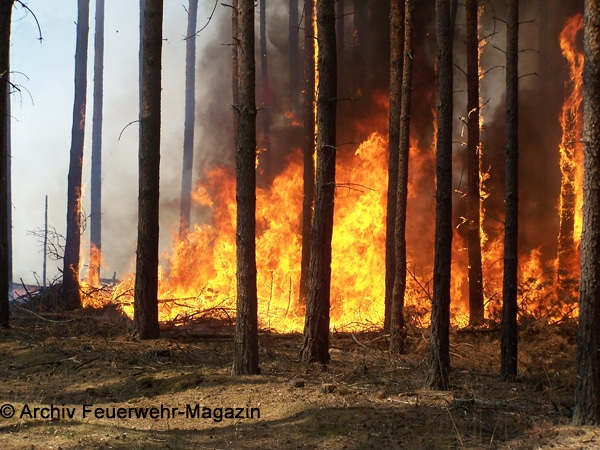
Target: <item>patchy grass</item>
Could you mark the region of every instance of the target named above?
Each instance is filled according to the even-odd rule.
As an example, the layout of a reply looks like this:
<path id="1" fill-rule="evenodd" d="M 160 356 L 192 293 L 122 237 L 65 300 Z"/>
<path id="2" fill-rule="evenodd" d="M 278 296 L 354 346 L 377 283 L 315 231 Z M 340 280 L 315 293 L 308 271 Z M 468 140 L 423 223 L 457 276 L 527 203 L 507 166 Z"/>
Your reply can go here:
<path id="1" fill-rule="evenodd" d="M 445 392 L 424 390 L 427 352 L 426 330 L 410 329 L 407 353 L 394 358 L 387 353 L 388 338 L 381 333 L 332 334 L 331 362 L 328 366 L 302 364 L 297 359 L 302 336 L 260 333 L 261 375 L 231 378 L 232 339 L 223 336 L 199 338 L 171 332 L 154 341 L 132 341 L 124 323 L 98 321 L 96 317 L 84 315 L 69 323 L 50 323 L 33 318 L 13 320 L 12 329 L 0 331 L 1 384 L 0 404 L 15 407 L 15 417 L 0 420 L 1 448 L 44 448 L 237 449 L 271 448 L 286 449 L 454 448 L 527 449 L 550 448 L 597 448 L 600 444 L 600 429 L 569 426 L 574 385 L 575 324 L 571 322 L 551 326 L 531 324 L 521 331 L 519 377 L 515 383 L 499 381 L 499 332 L 451 333 L 451 391 Z M 106 418 L 132 408 L 156 408 L 160 413 L 162 404 L 162 418 Z M 53 405 L 59 410 L 52 419 L 22 412 Z M 226 418 L 227 408 L 243 408 L 240 418 Z M 193 419 L 195 405 L 211 417 Z M 260 409 L 260 417 L 246 417 L 252 407 Z M 233 331 L 230 326 L 219 325 L 221 330 Z"/>

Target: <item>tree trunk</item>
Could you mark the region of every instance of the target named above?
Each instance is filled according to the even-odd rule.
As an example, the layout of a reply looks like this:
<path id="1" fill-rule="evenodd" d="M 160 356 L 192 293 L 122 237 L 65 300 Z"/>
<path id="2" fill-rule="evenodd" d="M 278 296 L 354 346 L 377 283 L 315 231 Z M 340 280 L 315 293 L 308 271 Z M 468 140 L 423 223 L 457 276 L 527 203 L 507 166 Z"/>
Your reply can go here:
<path id="1" fill-rule="evenodd" d="M 78 0 L 77 38 L 75 56 L 75 85 L 70 155 L 67 191 L 67 222 L 63 272 L 63 296 L 65 309 L 76 309 L 81 307 L 80 284 L 79 280 L 80 258 L 81 223 L 82 171 L 83 161 L 86 105 L 87 71 L 87 60 L 89 21 L 89 0 Z"/>
<path id="2" fill-rule="evenodd" d="M 410 113 L 411 107 L 412 85 L 413 37 L 414 33 L 413 26 L 413 0 L 405 0 L 404 25 L 404 54 L 402 84 L 402 99 L 400 120 L 398 173 L 397 178 L 396 212 L 395 219 L 395 273 L 391 306 L 390 335 L 390 352 L 394 354 L 402 353 L 404 347 L 404 298 L 406 287 L 407 262 L 406 257 L 406 220 L 408 189 L 408 168 L 410 148 Z"/>
<path id="3" fill-rule="evenodd" d="M 179 235 L 181 239 L 190 229 L 192 194 L 192 184 L 194 145 L 195 105 L 195 91 L 196 41 L 196 28 L 197 20 L 198 0 L 189 0 L 187 33 L 186 42 L 185 83 L 185 104 L 183 158 L 180 212 L 180 222 Z"/>
<path id="4" fill-rule="evenodd" d="M 336 147 L 337 65 L 335 21 L 335 0 L 319 0 L 316 4 L 318 45 L 318 71 L 319 79 L 317 99 L 317 164 L 314 217 L 311 238 L 311 248 L 308 291 L 303 343 L 301 354 L 301 359 L 306 362 L 314 362 L 327 363 L 330 358 L 328 349 L 329 343 L 331 265 L 331 244 L 333 225 L 335 182 Z"/>
<path id="5" fill-rule="evenodd" d="M 503 297 L 502 320 L 501 361 L 501 379 L 510 380 L 515 378 L 517 374 L 518 339 L 517 334 L 517 277 L 518 253 L 518 26 L 518 0 L 507 0 L 507 37 L 506 60 L 506 162 L 504 255 Z"/>
<path id="6" fill-rule="evenodd" d="M 239 66 L 238 59 L 238 36 L 239 32 L 238 15 L 238 0 L 232 0 L 232 76 L 232 99 L 233 121 L 233 130 L 234 148 L 237 149 L 238 127 L 238 70 Z"/>
<path id="7" fill-rule="evenodd" d="M 9 92 L 9 65 L 11 18 L 14 0 L 0 0 L 0 181 L 0 210 L 7 211 L 10 206 L 8 188 L 8 168 L 9 122 L 10 118 L 8 114 Z M 9 328 L 9 270 L 10 262 L 8 249 L 10 232 L 8 220 L 8 215 L 2 214 L 0 218 L 0 328 Z"/>
<path id="8" fill-rule="evenodd" d="M 428 386 L 432 389 L 448 389 L 448 373 L 450 365 L 449 352 L 449 320 L 450 298 L 452 229 L 452 131 L 453 97 L 453 67 L 450 12 L 450 0 L 436 0 L 437 72 L 438 97 L 436 151 L 436 211 L 433 295 L 429 351 Z"/>
<path id="9" fill-rule="evenodd" d="M 354 28 L 353 35 L 354 39 L 353 48 L 353 86 L 354 96 L 359 97 L 364 94 L 365 84 L 365 73 L 364 69 L 366 58 L 366 36 L 367 26 L 368 4 L 366 0 L 354 0 Z"/>
<path id="10" fill-rule="evenodd" d="M 268 177 L 271 173 L 272 159 L 270 139 L 270 127 L 271 123 L 270 106 L 270 90 L 268 72 L 267 38 L 266 29 L 266 0 L 260 0 L 259 9 L 260 39 L 260 65 L 261 71 L 260 84 L 262 88 L 263 98 L 261 101 L 266 105 L 261 111 L 260 118 L 261 140 L 261 162 L 262 170 Z"/>
<path id="11" fill-rule="evenodd" d="M 236 182 L 237 220 L 236 240 L 237 252 L 237 296 L 236 325 L 234 349 L 233 375 L 259 374 L 258 353 L 257 290 L 256 247 L 255 243 L 256 227 L 255 217 L 256 205 L 256 172 L 255 168 L 256 148 L 256 110 L 255 99 L 254 16 L 255 11 L 254 0 L 239 0 L 237 12 L 239 30 L 237 50 L 238 74 L 237 113 L 238 113 L 236 155 Z"/>
<path id="12" fill-rule="evenodd" d="M 163 0 L 147 0 L 144 12 L 142 90 L 141 133 L 139 156 L 138 241 L 137 239 L 134 314 L 134 329 L 139 339 L 153 339 L 159 337 L 158 310 L 158 261 L 159 239 L 159 184 L 160 162 L 161 100 L 161 69 Z"/>
<path id="13" fill-rule="evenodd" d="M 600 425 L 600 334 L 600 266 L 598 262 L 600 258 L 600 0 L 586 0 L 584 16 L 584 128 L 583 139 L 584 143 L 583 224 L 581 243 L 581 264 L 579 325 L 577 345 L 577 374 L 575 392 L 575 408 L 573 418 L 573 425 Z"/>
<path id="14" fill-rule="evenodd" d="M 104 45 L 104 20 L 105 0 L 96 0 L 94 56 L 93 105 L 92 130 L 91 178 L 90 241 L 90 257 L 87 280 L 94 285 L 99 285 L 100 281 L 101 251 L 101 216 L 102 210 L 101 206 L 102 168 L 102 133 L 103 111 L 103 75 Z"/>
<path id="15" fill-rule="evenodd" d="M 398 165 L 400 138 L 400 119 L 401 115 L 403 60 L 404 38 L 403 28 L 404 18 L 404 8 L 401 0 L 392 0 L 390 14 L 390 89 L 389 134 L 388 185 L 386 218 L 385 289 L 384 329 L 390 331 L 390 326 L 392 298 L 395 274 L 395 229 L 398 176 Z"/>
<path id="16" fill-rule="evenodd" d="M 298 0 L 289 0 L 289 28 L 288 32 L 289 53 L 289 87 L 290 109 L 293 114 L 297 114 L 299 109 L 300 79 L 300 64 L 299 41 L 299 19 Z"/>
<path id="17" fill-rule="evenodd" d="M 305 0 L 304 21 L 304 99 L 303 110 L 304 132 L 303 155 L 303 194 L 302 217 L 302 243 L 301 266 L 299 297 L 299 305 L 305 305 L 308 292 L 308 285 L 311 244 L 311 236 L 315 187 L 315 169 L 314 164 L 315 140 L 315 49 L 316 37 L 313 25 L 314 17 L 314 0 Z"/>
<path id="18" fill-rule="evenodd" d="M 480 127 L 479 82 L 478 0 L 466 0 L 466 46 L 467 68 L 467 146 L 467 231 L 468 253 L 469 305 L 469 325 L 479 325 L 483 322 L 484 313 L 483 281 L 480 228 L 481 224 L 480 217 L 481 198 L 480 193 Z"/>

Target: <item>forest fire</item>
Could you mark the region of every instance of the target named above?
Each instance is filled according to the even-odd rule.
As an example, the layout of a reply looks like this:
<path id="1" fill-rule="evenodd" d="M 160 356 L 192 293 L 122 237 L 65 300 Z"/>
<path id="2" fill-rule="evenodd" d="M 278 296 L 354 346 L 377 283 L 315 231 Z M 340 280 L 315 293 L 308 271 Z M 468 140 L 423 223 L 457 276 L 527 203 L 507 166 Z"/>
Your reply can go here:
<path id="1" fill-rule="evenodd" d="M 372 129 L 370 136 L 351 151 L 338 151 L 336 174 L 336 198 L 332 248 L 331 327 L 340 331 L 381 327 L 384 315 L 385 280 L 385 219 L 386 215 L 388 144 L 382 112 L 368 121 L 356 125 L 362 130 Z M 560 227 L 554 271 L 539 248 L 522 249 L 519 261 L 519 299 L 522 317 L 543 317 L 550 322 L 577 315 L 575 288 L 569 282 L 578 277 L 578 246 L 581 229 L 581 146 L 577 144 L 581 137 L 581 80 L 582 56 L 577 44 L 577 35 L 583 25 L 581 15 L 576 15 L 567 21 L 560 38 L 562 52 L 568 63 L 569 78 L 565 85 L 565 100 L 560 119 L 562 138 L 560 145 L 561 190 L 559 198 Z M 160 274 L 159 293 L 160 320 L 165 321 L 202 311 L 221 310 L 234 312 L 236 295 L 235 200 L 235 174 L 231 168 L 220 166 L 208 170 L 192 196 L 197 206 L 211 212 L 211 220 L 196 225 L 183 237 L 173 236 L 173 247 Z M 298 148 L 287 155 L 285 165 L 269 185 L 257 188 L 257 221 L 256 252 L 260 327 L 282 332 L 301 331 L 304 324 L 304 308 L 298 299 L 301 253 L 302 153 Z M 423 325 L 428 324 L 431 301 L 435 204 L 434 171 L 435 149 L 429 142 L 423 146 L 415 132 L 411 139 L 407 223 L 408 273 L 404 312 Z M 481 238 L 486 318 L 498 321 L 501 308 L 503 237 L 502 220 L 490 221 L 484 215 L 489 186 L 484 185 L 490 174 L 481 171 Z M 453 244 L 452 287 L 452 320 L 455 326 L 466 326 L 469 320 L 468 303 L 468 267 L 465 236 L 457 216 Z M 128 280 L 116 289 L 113 297 L 122 300 L 132 281 Z M 288 111 L 284 117 L 298 126 L 297 118 Z M 386 98 L 378 101 L 384 111 L 388 107 Z M 123 308 L 131 317 L 134 311 L 130 304 Z M 479 52 L 488 51 L 482 39 Z M 435 132 L 435 123 L 428 126 Z M 495 185 L 496 193 L 503 188 Z"/>

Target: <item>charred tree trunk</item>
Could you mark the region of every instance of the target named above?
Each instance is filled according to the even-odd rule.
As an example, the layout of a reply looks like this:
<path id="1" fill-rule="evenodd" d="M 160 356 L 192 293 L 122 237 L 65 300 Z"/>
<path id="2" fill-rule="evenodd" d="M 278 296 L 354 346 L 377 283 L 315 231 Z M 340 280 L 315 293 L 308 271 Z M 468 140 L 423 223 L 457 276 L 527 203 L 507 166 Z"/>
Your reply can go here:
<path id="1" fill-rule="evenodd" d="M 502 323 L 501 360 L 501 378 L 505 380 L 515 379 L 517 372 L 518 337 L 517 332 L 517 275 L 518 253 L 518 26 L 518 0 L 507 0 L 507 38 L 506 61 L 506 163 L 504 261 Z"/>
<path id="2" fill-rule="evenodd" d="M 402 92 L 403 60 L 404 38 L 403 26 L 404 20 L 404 9 L 402 0 L 392 0 L 390 12 L 390 92 L 389 135 L 388 186 L 386 220 L 386 245 L 385 262 L 386 266 L 385 283 L 385 297 L 384 330 L 390 330 L 391 310 L 395 273 L 395 229 L 398 176 L 398 164 L 400 140 L 400 125 Z"/>
<path id="3" fill-rule="evenodd" d="M 190 229 L 192 194 L 192 183 L 194 147 L 195 105 L 195 83 L 196 79 L 195 75 L 196 57 L 196 28 L 197 20 L 198 0 L 189 0 L 187 33 L 186 40 L 185 85 L 185 104 L 183 156 L 182 175 L 179 235 L 181 239 Z"/>
<path id="4" fill-rule="evenodd" d="M 406 255 L 406 220 L 408 189 L 408 170 L 410 147 L 410 130 L 412 86 L 413 38 L 414 33 L 413 24 L 413 0 L 405 0 L 404 25 L 404 55 L 402 83 L 399 150 L 397 185 L 395 225 L 395 273 L 391 306 L 390 335 L 390 352 L 394 354 L 402 353 L 404 346 L 404 298 L 406 287 L 407 262 Z"/>
<path id="5" fill-rule="evenodd" d="M 427 383 L 431 389 L 448 389 L 448 373 L 450 365 L 449 352 L 449 320 L 450 298 L 452 229 L 452 126 L 453 104 L 453 67 L 451 13 L 449 0 L 436 0 L 437 72 L 438 97 L 436 151 L 436 212 L 433 295 L 429 351 L 429 367 Z"/>
<path id="6" fill-rule="evenodd" d="M 10 206 L 8 188 L 8 173 L 9 119 L 8 111 L 9 93 L 9 65 L 11 18 L 14 0 L 0 0 L 0 181 L 0 207 L 1 211 L 7 211 Z M 9 273 L 10 267 L 9 250 L 9 236 L 10 230 L 8 220 L 8 215 L 2 214 L 0 218 L 0 328 L 9 328 Z"/>
<path id="7" fill-rule="evenodd" d="M 577 374 L 575 392 L 575 408 L 573 418 L 573 425 L 600 425 L 600 334 L 600 266 L 598 262 L 600 258 L 600 51 L 600 0 L 586 0 L 584 16 L 584 128 L 583 139 L 584 143 L 583 224 L 581 243 L 581 265 L 579 324 L 577 346 Z"/>
<path id="8" fill-rule="evenodd" d="M 161 100 L 161 65 L 162 43 L 163 0 L 146 0 L 144 12 L 142 90 L 141 132 L 139 157 L 138 237 L 137 241 L 134 313 L 134 329 L 139 339 L 153 339 L 159 337 L 158 308 L 158 262 L 159 240 L 159 184 L 160 162 Z"/>
<path id="9" fill-rule="evenodd" d="M 79 272 L 80 266 L 81 216 L 82 174 L 85 126 L 87 75 L 87 58 L 89 23 L 89 0 L 78 0 L 77 36 L 75 58 L 75 85 L 70 154 L 67 191 L 67 222 L 63 272 L 63 299 L 65 309 L 76 309 L 81 307 Z"/>
<path id="10" fill-rule="evenodd" d="M 298 113 L 300 105 L 299 104 L 300 100 L 299 96 L 300 92 L 300 63 L 299 40 L 299 17 L 298 0 L 289 0 L 289 28 L 288 32 L 289 56 L 289 88 L 290 110 L 294 115 Z"/>
<path id="11" fill-rule="evenodd" d="M 90 283 L 99 285 L 100 279 L 101 251 L 101 216 L 102 210 L 101 206 L 102 170 L 102 133 L 103 111 L 103 80 L 104 40 L 104 20 L 105 0 L 96 0 L 94 58 L 93 104 L 92 133 L 91 174 L 91 200 L 90 223 L 90 258 L 87 278 Z"/>
<path id="12" fill-rule="evenodd" d="M 467 231 L 468 253 L 469 305 L 469 325 L 478 325 L 483 324 L 484 314 L 483 280 L 480 226 L 481 228 L 480 211 L 481 202 L 480 189 L 480 126 L 479 77 L 478 0 L 466 0 L 466 46 L 467 68 L 467 147 Z"/>
<path id="13" fill-rule="evenodd" d="M 320 0 L 316 3 L 318 43 L 318 67 L 319 81 L 317 99 L 317 164 L 314 217 L 311 238 L 311 248 L 308 293 L 306 305 L 306 315 L 301 359 L 306 362 L 319 362 L 324 364 L 329 361 L 330 286 L 331 280 L 331 242 L 333 230 L 334 198 L 335 189 L 337 74 L 335 18 L 335 0 Z"/>
<path id="14" fill-rule="evenodd" d="M 255 219 L 256 205 L 256 172 L 255 168 L 256 148 L 255 62 L 254 53 L 255 36 L 254 27 L 255 6 L 253 0 L 238 0 L 238 43 L 237 47 L 238 71 L 236 160 L 236 186 L 237 220 L 236 240 L 237 254 L 237 293 L 236 326 L 234 348 L 233 375 L 259 374 L 258 340 L 256 247 L 255 243 L 256 229 Z"/>
<path id="15" fill-rule="evenodd" d="M 308 285 L 311 244 L 311 236 L 314 198 L 315 194 L 315 169 L 314 165 L 315 139 L 315 48 L 316 38 L 313 26 L 314 14 L 314 0 L 306 0 L 304 16 L 304 94 L 303 113 L 304 131 L 303 154 L 303 194 L 302 217 L 302 246 L 299 297 L 299 305 L 305 305 L 308 292 Z"/>

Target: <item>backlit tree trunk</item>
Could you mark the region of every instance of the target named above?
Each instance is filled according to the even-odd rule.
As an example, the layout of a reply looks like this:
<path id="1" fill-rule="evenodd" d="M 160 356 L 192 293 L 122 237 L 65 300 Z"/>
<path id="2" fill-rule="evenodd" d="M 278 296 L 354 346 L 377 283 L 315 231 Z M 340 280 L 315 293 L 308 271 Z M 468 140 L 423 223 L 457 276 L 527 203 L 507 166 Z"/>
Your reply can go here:
<path id="1" fill-rule="evenodd" d="M 484 314 L 483 282 L 480 225 L 480 206 L 481 202 L 480 189 L 480 133 L 479 76 L 478 0 L 466 0 L 466 45 L 467 67 L 467 116 L 466 114 L 468 136 L 467 141 L 467 223 L 468 257 L 469 303 L 469 325 L 478 325 L 483 322 Z"/>
<path id="2" fill-rule="evenodd" d="M 518 25 L 518 0 L 507 0 L 507 38 L 506 61 L 506 166 L 505 209 L 504 260 L 503 293 L 501 359 L 501 378 L 507 380 L 516 378 L 517 372 L 517 356 L 518 350 L 517 327 L 517 275 L 518 253 Z"/>
<path id="3" fill-rule="evenodd" d="M 600 258 L 600 0 L 586 0 L 584 16 L 584 126 L 583 139 L 584 143 L 583 224 L 581 241 L 579 323 L 577 346 L 577 374 L 575 392 L 575 408 L 573 418 L 573 425 L 600 425 L 600 326 L 600 266 L 598 262 Z"/>
<path id="4" fill-rule="evenodd" d="M 318 67 L 319 81 L 317 99 L 317 163 L 314 217 L 311 238 L 311 248 L 308 291 L 303 343 L 301 354 L 301 359 L 306 362 L 314 362 L 327 363 L 330 358 L 328 349 L 329 343 L 331 264 L 331 243 L 333 228 L 334 198 L 335 188 L 337 77 L 335 17 L 335 0 L 318 0 L 316 4 L 318 39 Z"/>
<path id="5" fill-rule="evenodd" d="M 390 325 L 392 298 L 395 274 L 395 232 L 396 206 L 398 179 L 398 163 L 400 140 L 400 126 L 402 91 L 404 35 L 403 27 L 404 17 L 404 8 L 402 0 L 392 0 L 390 12 L 390 92 L 388 164 L 388 184 L 386 218 L 386 245 L 385 262 L 386 266 L 385 283 L 385 300 L 384 329 L 389 330 Z"/>
<path id="6" fill-rule="evenodd" d="M 182 238 L 189 229 L 191 217 L 193 161 L 194 151 L 195 102 L 195 83 L 196 79 L 195 75 L 196 57 L 196 28 L 197 20 L 198 0 L 190 0 L 188 10 L 188 20 L 186 42 L 185 85 L 185 104 L 183 156 L 180 213 L 180 223 L 179 234 Z"/>
<path id="7" fill-rule="evenodd" d="M 77 37 L 75 55 L 75 81 L 70 156 L 67 190 L 67 222 L 63 272 L 63 297 L 65 309 L 75 309 L 81 307 L 80 285 L 79 279 L 80 259 L 82 176 L 86 111 L 87 65 L 89 21 L 89 0 L 78 0 Z"/>
<path id="8" fill-rule="evenodd" d="M 161 100 L 161 65 L 163 4 L 163 0 L 145 0 L 142 60 L 142 102 L 139 159 L 138 233 L 136 256 L 136 268 L 134 314 L 134 329 L 139 339 L 152 339 L 159 337 L 158 308 L 158 260 L 159 238 L 159 184 L 160 162 Z"/>
<path id="9" fill-rule="evenodd" d="M 315 169 L 314 164 L 315 140 L 315 51 L 314 47 L 316 39 L 313 27 L 314 13 L 314 0 L 306 0 L 304 6 L 304 78 L 303 124 L 304 128 L 303 157 L 303 193 L 302 216 L 302 244 L 299 301 L 301 305 L 305 304 L 308 291 L 308 280 L 311 245 L 311 236 L 315 187 Z"/>
<path id="10" fill-rule="evenodd" d="M 237 91 L 236 186 L 237 220 L 236 238 L 237 282 L 236 326 L 234 348 L 233 375 L 259 374 L 258 353 L 257 290 L 256 247 L 255 243 L 256 229 L 255 217 L 256 209 L 256 172 L 255 168 L 256 146 L 255 64 L 254 50 L 255 40 L 254 21 L 255 11 L 254 0 L 239 0 L 237 10 L 238 18 L 237 60 L 238 64 Z"/>
<path id="11" fill-rule="evenodd" d="M 9 201 L 8 168 L 9 160 L 8 156 L 9 134 L 8 96 L 9 92 L 9 65 L 11 18 L 14 0 L 0 0 L 0 181 L 0 210 L 7 211 L 10 205 Z M 10 270 L 9 239 L 10 228 L 7 214 L 0 214 L 0 328 L 9 328 L 9 274 Z"/>
<path id="12" fill-rule="evenodd" d="M 404 25 L 404 57 L 403 66 L 399 144 L 399 151 L 397 185 L 395 225 L 395 273 L 391 306 L 390 329 L 390 353 L 401 353 L 404 346 L 404 298 L 406 287 L 407 262 L 406 257 L 406 220 L 408 189 L 408 170 L 410 147 L 410 117 L 412 89 L 413 34 L 413 0 L 405 0 Z"/>
<path id="13" fill-rule="evenodd" d="M 429 349 L 429 367 L 427 383 L 431 389 L 448 389 L 448 373 L 450 365 L 449 352 L 449 326 L 452 226 L 452 125 L 453 103 L 453 67 L 451 31 L 451 13 L 449 0 L 436 0 L 437 74 L 438 97 L 436 151 L 436 212 L 433 295 Z"/>
<path id="14" fill-rule="evenodd" d="M 102 170 L 102 133 L 103 111 L 103 80 L 104 40 L 104 0 L 96 0 L 94 54 L 93 108 L 92 127 L 91 181 L 90 240 L 90 257 L 87 280 L 95 284 L 100 282 L 101 242 L 101 218 L 102 210 L 101 206 Z"/>

